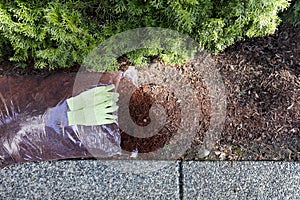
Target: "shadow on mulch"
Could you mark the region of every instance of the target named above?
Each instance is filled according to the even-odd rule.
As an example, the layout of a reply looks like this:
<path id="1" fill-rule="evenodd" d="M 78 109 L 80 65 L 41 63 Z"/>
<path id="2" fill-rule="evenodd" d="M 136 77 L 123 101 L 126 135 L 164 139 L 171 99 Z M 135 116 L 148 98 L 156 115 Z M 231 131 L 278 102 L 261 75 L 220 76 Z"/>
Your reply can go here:
<path id="1" fill-rule="evenodd" d="M 239 42 L 229 48 L 223 53 L 218 54 L 215 58 L 226 86 L 228 95 L 227 102 L 227 117 L 221 139 L 218 143 L 214 151 L 209 157 L 209 159 L 242 160 L 275 160 L 296 161 L 300 161 L 300 49 L 300 27 L 293 27 L 281 26 L 275 34 L 267 37 L 255 38 Z"/>
<path id="2" fill-rule="evenodd" d="M 226 87 L 227 95 L 227 114 L 224 129 L 220 139 L 211 153 L 204 159 L 211 160 L 275 160 L 300 161 L 300 53 L 300 27 L 293 27 L 281 26 L 275 34 L 270 36 L 245 40 L 236 43 L 224 52 L 214 56 Z M 152 138 L 144 139 L 134 138 L 121 131 L 123 150 L 132 151 L 136 148 L 141 152 L 150 152 L 166 144 L 171 136 L 176 132 L 180 117 L 176 100 L 168 91 L 158 87 L 145 86 L 136 91 L 133 95 L 130 106 L 130 113 L 133 119 L 138 125 L 145 126 L 149 123 L 149 109 L 154 102 L 153 95 L 157 100 L 161 98 L 163 106 L 167 108 L 168 122 L 160 132 Z M 53 73 L 78 72 L 79 66 L 66 69 L 62 69 L 51 72 L 44 70 L 37 70 L 30 66 L 24 69 L 15 67 L 13 63 L 4 62 L 0 63 L 0 75 L 34 75 L 47 76 Z M 205 131 L 209 125 L 209 110 L 201 109 L 205 121 L 199 125 L 200 131 L 191 148 L 185 155 L 186 160 L 198 160 L 197 148 Z M 199 81 L 198 86 L 201 90 L 199 94 L 200 101 L 208 102 L 206 85 Z M 189 74 L 189 67 L 185 66 L 185 73 Z M 171 99 L 168 102 L 162 99 Z"/>

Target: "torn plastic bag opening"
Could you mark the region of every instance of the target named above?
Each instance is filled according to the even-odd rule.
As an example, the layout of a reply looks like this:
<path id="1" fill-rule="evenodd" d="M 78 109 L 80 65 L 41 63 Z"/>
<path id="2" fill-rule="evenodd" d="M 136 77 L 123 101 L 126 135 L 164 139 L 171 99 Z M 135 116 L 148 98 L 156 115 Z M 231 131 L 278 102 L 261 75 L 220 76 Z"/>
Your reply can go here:
<path id="1" fill-rule="evenodd" d="M 47 77 L 31 76 L 19 76 L 0 77 L 0 168 L 11 164 L 32 161 L 40 161 L 77 158 L 110 157 L 121 153 L 120 141 L 120 134 L 118 124 L 114 123 L 105 125 L 83 126 L 76 125 L 72 126 L 68 125 L 67 113 L 69 109 L 66 100 L 72 96 L 74 82 L 76 77 L 76 73 L 70 74 L 59 74 L 54 74 Z M 122 76 L 122 72 L 116 72 L 114 73 L 86 73 L 83 77 L 88 80 L 92 79 L 99 80 L 97 87 L 112 84 L 117 86 Z M 83 92 L 89 88 L 83 88 L 78 93 Z"/>

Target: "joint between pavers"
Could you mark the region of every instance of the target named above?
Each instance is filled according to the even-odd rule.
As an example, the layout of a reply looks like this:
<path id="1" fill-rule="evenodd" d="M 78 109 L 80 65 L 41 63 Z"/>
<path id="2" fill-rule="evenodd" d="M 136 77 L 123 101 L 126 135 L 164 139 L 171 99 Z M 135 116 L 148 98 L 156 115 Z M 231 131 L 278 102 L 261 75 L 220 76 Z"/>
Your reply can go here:
<path id="1" fill-rule="evenodd" d="M 184 181 L 183 166 L 183 162 L 181 159 L 178 163 L 178 184 L 179 196 L 179 200 L 183 200 L 184 194 Z"/>

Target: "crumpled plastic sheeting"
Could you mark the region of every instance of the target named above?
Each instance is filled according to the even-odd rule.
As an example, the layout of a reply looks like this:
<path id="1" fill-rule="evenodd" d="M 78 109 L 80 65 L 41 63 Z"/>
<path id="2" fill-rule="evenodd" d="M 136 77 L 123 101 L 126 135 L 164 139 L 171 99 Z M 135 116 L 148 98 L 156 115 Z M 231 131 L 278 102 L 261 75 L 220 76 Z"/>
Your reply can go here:
<path id="1" fill-rule="evenodd" d="M 29 76 L 16 77 L 18 76 L 0 77 L 0 168 L 11 164 L 32 161 L 55 160 L 61 159 L 103 157 L 108 157 L 121 153 L 120 141 L 121 142 L 118 124 L 113 124 L 98 126 L 68 126 L 67 114 L 68 108 L 65 100 L 72 96 L 74 81 L 77 74 L 55 74 L 47 77 Z M 108 73 L 101 74 L 99 85 L 118 84 L 122 75 L 121 71 L 112 74 Z M 83 76 L 87 81 L 92 79 L 99 80 L 99 73 L 87 73 Z M 82 88 L 82 91 L 88 88 Z"/>

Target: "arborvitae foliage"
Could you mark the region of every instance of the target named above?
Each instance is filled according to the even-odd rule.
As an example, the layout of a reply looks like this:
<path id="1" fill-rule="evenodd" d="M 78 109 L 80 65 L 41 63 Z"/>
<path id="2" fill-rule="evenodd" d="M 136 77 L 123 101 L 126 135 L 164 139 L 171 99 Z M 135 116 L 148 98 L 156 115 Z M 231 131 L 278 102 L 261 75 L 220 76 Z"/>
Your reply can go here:
<path id="1" fill-rule="evenodd" d="M 288 10 L 281 14 L 281 18 L 282 17 L 284 22 L 290 24 L 294 25 L 295 26 L 299 26 L 300 24 L 300 0 L 293 0 L 291 3 L 290 8 L 289 6 Z"/>
<path id="2" fill-rule="evenodd" d="M 85 57 L 94 47 L 107 38 L 124 31 L 141 27 L 159 27 L 172 29 L 189 35 L 199 43 L 202 47 L 211 52 L 220 52 L 237 40 L 247 37 L 261 36 L 273 33 L 280 21 L 277 14 L 288 6 L 288 0 L 154 0 L 88 0 L 84 1 L 74 0 L 26 0 L 16 0 L 10 1 L 2 0 L 0 4 L 0 41 L 2 53 L 11 53 L 11 60 L 19 62 L 25 62 L 33 59 L 36 67 L 42 68 L 46 67 L 50 68 L 71 66 L 75 63 L 81 63 Z M 165 51 L 161 49 L 146 49 L 127 53 L 133 64 L 141 64 L 147 60 L 147 56 L 157 54 L 168 62 L 178 62 L 184 59 L 172 52 Z"/>
<path id="3" fill-rule="evenodd" d="M 43 1 L 35 0 L 27 1 L 18 0 L 14 1 L 5 1 L 0 4 L 0 27 L 1 41 L 6 42 L 4 50 L 13 48 L 13 55 L 9 60 L 23 63 L 33 58 L 36 68 L 42 68 L 47 67 L 51 68 L 60 67 L 67 67 L 73 65 L 75 61 L 80 63 L 89 52 L 95 45 L 99 35 L 95 23 L 91 23 L 88 19 L 84 18 L 79 10 L 71 9 L 67 4 L 57 0 L 53 1 Z"/>

